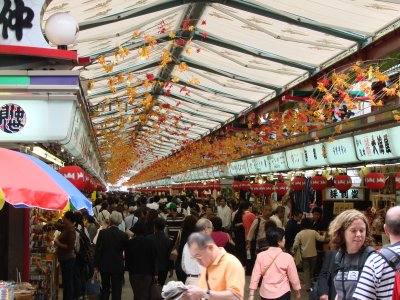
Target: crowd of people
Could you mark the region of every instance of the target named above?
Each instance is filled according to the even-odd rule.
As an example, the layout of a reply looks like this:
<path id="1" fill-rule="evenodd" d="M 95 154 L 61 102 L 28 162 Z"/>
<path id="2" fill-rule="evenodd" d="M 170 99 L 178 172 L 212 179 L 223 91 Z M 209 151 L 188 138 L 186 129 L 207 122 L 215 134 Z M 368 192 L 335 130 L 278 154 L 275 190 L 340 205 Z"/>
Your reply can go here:
<path id="1" fill-rule="evenodd" d="M 94 204 L 94 217 L 90 216 L 85 212 L 68 212 L 64 214 L 63 222 L 59 224 L 60 232 L 55 241 L 63 279 L 63 299 L 84 299 L 86 295 L 86 283 L 98 273 L 101 278 L 101 299 L 120 299 L 124 282 L 124 272 L 128 272 L 135 300 L 149 300 L 151 285 L 156 280 L 161 286 L 175 273 L 177 280 L 186 284 L 187 289 L 182 299 L 244 299 L 245 275 L 251 275 L 249 300 L 253 300 L 257 289 L 262 299 L 291 299 L 292 294 L 299 299 L 301 289 L 311 292 L 309 296 L 319 300 L 338 299 L 392 299 L 395 270 L 373 246 L 373 237 L 378 227 L 389 236 L 393 252 L 400 254 L 400 208 L 396 206 L 373 220 L 367 212 L 352 210 L 343 211 L 329 225 L 322 221 L 322 208 L 316 207 L 312 210 L 312 218 L 303 218 L 303 212 L 277 205 L 273 207 L 268 203 L 253 203 L 249 201 L 230 202 L 223 198 L 200 200 L 184 197 L 166 197 L 125 194 L 101 194 Z M 330 240 L 331 251 L 324 252 L 323 243 Z M 300 284 L 299 272 L 303 272 L 303 285 Z"/>

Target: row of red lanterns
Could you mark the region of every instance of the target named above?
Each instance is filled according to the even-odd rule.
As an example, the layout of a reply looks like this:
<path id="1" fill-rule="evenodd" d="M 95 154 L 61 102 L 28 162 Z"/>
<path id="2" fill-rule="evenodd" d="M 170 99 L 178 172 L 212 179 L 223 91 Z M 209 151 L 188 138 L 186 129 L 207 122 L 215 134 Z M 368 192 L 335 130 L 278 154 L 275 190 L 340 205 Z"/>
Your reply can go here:
<path id="1" fill-rule="evenodd" d="M 78 190 L 83 191 L 92 192 L 96 190 L 101 191 L 106 191 L 106 187 L 99 182 L 99 181 L 88 174 L 79 166 L 65 166 L 59 169 L 59 173 L 68 179 Z"/>
<path id="2" fill-rule="evenodd" d="M 208 190 L 210 189 L 221 190 L 221 186 L 220 182 L 207 182 L 206 184 L 202 183 L 198 183 L 180 184 L 176 184 L 172 186 L 172 189 L 175 190 Z"/>

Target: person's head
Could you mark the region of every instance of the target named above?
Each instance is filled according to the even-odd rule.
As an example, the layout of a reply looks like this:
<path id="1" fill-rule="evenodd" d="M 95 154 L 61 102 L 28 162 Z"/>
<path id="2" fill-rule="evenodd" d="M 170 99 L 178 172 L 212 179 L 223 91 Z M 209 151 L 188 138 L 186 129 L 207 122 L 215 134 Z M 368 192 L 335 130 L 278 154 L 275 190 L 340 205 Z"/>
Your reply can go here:
<path id="1" fill-rule="evenodd" d="M 83 227 L 84 226 L 83 221 L 83 217 L 81 213 L 77 211 L 75 211 L 74 214 L 75 226 L 78 226 L 79 225 Z"/>
<path id="2" fill-rule="evenodd" d="M 175 216 L 177 213 L 177 206 L 174 202 L 170 202 L 167 206 L 168 214 L 171 215 Z"/>
<path id="3" fill-rule="evenodd" d="M 210 219 L 210 220 L 212 224 L 213 228 L 213 231 L 219 232 L 217 231 L 222 231 L 223 227 L 222 226 L 222 219 L 219 217 L 215 216 Z"/>
<path id="4" fill-rule="evenodd" d="M 356 253 L 366 246 L 370 245 L 371 241 L 371 236 L 370 229 L 367 218 L 361 212 L 354 209 L 350 209 L 352 210 L 347 210 L 338 215 L 331 223 L 329 227 L 329 232 L 331 240 L 331 245 L 334 250 L 344 252 L 352 253 Z"/>
<path id="5" fill-rule="evenodd" d="M 198 220 L 196 224 L 196 228 L 197 232 L 205 233 L 206 234 L 211 235 L 211 234 L 213 230 L 213 226 L 212 222 L 208 219 L 204 218 L 202 218 Z"/>
<path id="6" fill-rule="evenodd" d="M 214 261 L 218 255 L 220 251 L 213 240 L 210 235 L 201 232 L 197 232 L 190 235 L 188 241 L 189 251 L 192 257 L 195 258 L 198 263 L 202 266 L 206 268 L 210 266 Z"/>
<path id="7" fill-rule="evenodd" d="M 75 217 L 73 212 L 72 211 L 68 211 L 63 215 L 63 219 L 62 217 L 64 223 L 69 225 L 73 225 L 75 222 Z"/>
<path id="8" fill-rule="evenodd" d="M 101 210 L 107 210 L 109 206 L 108 202 L 107 201 L 103 201 L 101 205 Z"/>
<path id="9" fill-rule="evenodd" d="M 215 204 L 216 202 L 214 198 L 210 198 L 210 199 L 209 203 L 211 207 L 215 207 Z"/>
<path id="10" fill-rule="evenodd" d="M 122 220 L 122 215 L 121 213 L 117 211 L 113 211 L 110 215 L 110 224 L 113 226 L 119 226 L 121 224 Z"/>
<path id="11" fill-rule="evenodd" d="M 207 217 L 207 218 L 211 218 L 213 214 L 213 210 L 212 207 L 208 206 L 207 205 L 205 209 L 205 213 Z"/>
<path id="12" fill-rule="evenodd" d="M 132 232 L 133 232 L 135 236 L 141 236 L 145 235 L 146 229 L 145 225 L 141 222 L 136 222 L 133 227 Z"/>
<path id="13" fill-rule="evenodd" d="M 304 229 L 313 229 L 313 227 L 312 223 L 310 219 L 305 218 L 305 220 L 304 218 L 301 222 L 301 227 L 302 231 Z"/>
<path id="14" fill-rule="evenodd" d="M 190 233 L 193 232 L 195 232 L 197 230 L 196 225 L 197 219 L 196 217 L 192 215 L 187 215 L 183 221 L 182 226 L 182 230 Z"/>
<path id="15" fill-rule="evenodd" d="M 123 210 L 126 211 L 128 211 L 129 207 L 128 203 L 126 202 L 124 202 L 123 206 Z"/>
<path id="16" fill-rule="evenodd" d="M 319 221 L 321 219 L 322 215 L 322 209 L 319 207 L 314 207 L 311 212 L 312 212 L 313 220 L 314 221 Z"/>
<path id="17" fill-rule="evenodd" d="M 296 209 L 293 213 L 293 221 L 294 219 L 297 223 L 298 222 L 302 219 L 303 215 L 303 213 L 301 211 L 297 210 Z"/>
<path id="18" fill-rule="evenodd" d="M 158 218 L 155 219 L 153 223 L 154 224 L 154 228 L 155 232 L 163 232 L 166 226 L 166 220 L 163 218 L 158 217 Z"/>
<path id="19" fill-rule="evenodd" d="M 129 214 L 134 214 L 135 210 L 135 207 L 133 206 L 129 206 L 128 210 Z"/>
<path id="20" fill-rule="evenodd" d="M 158 217 L 158 213 L 157 210 L 151 209 L 147 212 L 145 219 L 145 224 L 152 225 L 153 221 Z"/>
<path id="21" fill-rule="evenodd" d="M 225 207 L 226 205 L 226 199 L 225 198 L 221 198 L 220 201 L 220 205 L 221 207 Z"/>
<path id="22" fill-rule="evenodd" d="M 272 209 L 270 205 L 264 205 L 263 208 L 262 213 L 262 217 L 266 220 L 268 220 L 270 218 L 272 211 Z"/>
<path id="23" fill-rule="evenodd" d="M 391 208 L 387 211 L 385 220 L 384 229 L 387 236 L 388 234 L 391 244 L 393 244 L 399 241 L 400 241 L 400 206 L 396 206 Z"/>
<path id="24" fill-rule="evenodd" d="M 275 207 L 277 208 L 275 209 L 273 214 L 277 216 L 279 219 L 283 220 L 284 218 L 285 212 L 285 208 L 282 206 L 277 206 L 279 207 Z"/>
<path id="25" fill-rule="evenodd" d="M 266 233 L 268 229 L 271 228 L 277 228 L 277 224 L 273 221 L 272 220 L 268 220 L 265 222 L 265 226 L 264 229 Z"/>
<path id="26" fill-rule="evenodd" d="M 266 232 L 266 240 L 269 246 L 272 247 L 277 247 L 284 248 L 285 244 L 285 240 L 284 239 L 285 233 L 283 229 L 276 227 L 270 227 Z"/>

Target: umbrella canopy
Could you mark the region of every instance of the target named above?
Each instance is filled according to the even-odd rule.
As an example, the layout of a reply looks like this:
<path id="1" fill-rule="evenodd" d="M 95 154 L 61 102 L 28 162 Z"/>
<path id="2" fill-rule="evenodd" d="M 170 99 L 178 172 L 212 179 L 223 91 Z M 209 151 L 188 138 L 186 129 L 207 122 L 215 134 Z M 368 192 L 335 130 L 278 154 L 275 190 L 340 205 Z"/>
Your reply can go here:
<path id="1" fill-rule="evenodd" d="M 5 196 L 6 201 L 12 205 L 17 206 L 37 207 L 52 210 L 63 210 L 69 203 L 72 208 L 77 210 L 85 208 L 92 215 L 93 215 L 91 202 L 62 175 L 42 161 L 29 155 L 6 149 L 0 147 L 0 186 Z"/>

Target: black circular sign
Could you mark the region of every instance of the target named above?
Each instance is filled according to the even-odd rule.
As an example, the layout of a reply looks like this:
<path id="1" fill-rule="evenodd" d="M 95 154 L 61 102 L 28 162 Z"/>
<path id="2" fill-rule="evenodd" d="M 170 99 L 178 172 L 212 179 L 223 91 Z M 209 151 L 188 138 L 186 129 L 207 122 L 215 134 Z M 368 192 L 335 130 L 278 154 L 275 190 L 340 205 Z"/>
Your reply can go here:
<path id="1" fill-rule="evenodd" d="M 6 133 L 16 133 L 23 129 L 26 123 L 26 114 L 24 110 L 20 106 L 15 104 L 10 103 L 3 105 L 0 109 L 0 129 Z"/>

